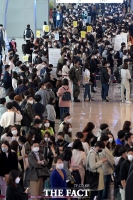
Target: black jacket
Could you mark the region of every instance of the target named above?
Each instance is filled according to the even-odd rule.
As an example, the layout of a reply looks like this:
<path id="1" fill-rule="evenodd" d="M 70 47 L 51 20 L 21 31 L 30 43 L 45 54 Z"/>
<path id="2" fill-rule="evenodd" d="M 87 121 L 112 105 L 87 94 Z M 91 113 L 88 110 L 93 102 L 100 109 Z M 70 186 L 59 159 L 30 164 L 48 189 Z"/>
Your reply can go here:
<path id="1" fill-rule="evenodd" d="M 101 84 L 108 83 L 109 82 L 110 74 L 109 76 L 108 71 L 106 67 L 102 67 L 100 71 L 100 76 Z"/>
<path id="2" fill-rule="evenodd" d="M 42 120 L 43 118 L 43 116 L 45 109 L 44 105 L 38 102 L 39 103 L 34 104 L 33 107 L 35 115 L 39 115 L 41 118 Z"/>
<path id="3" fill-rule="evenodd" d="M 5 153 L 2 152 L 0 155 L 0 176 L 4 177 L 7 173 L 8 175 L 10 171 L 13 170 L 18 170 L 18 158 L 16 153 L 12 152 L 11 151 L 8 155 L 8 158 Z"/>
<path id="4" fill-rule="evenodd" d="M 8 71 L 5 71 L 3 78 L 4 86 L 5 89 L 7 89 L 11 87 L 12 87 L 12 81 L 11 76 Z"/>
<path id="5" fill-rule="evenodd" d="M 93 74 L 91 73 L 96 73 L 97 71 L 97 63 L 95 59 L 90 59 L 90 73 Z"/>
<path id="6" fill-rule="evenodd" d="M 19 86 L 19 87 L 15 89 L 15 93 L 18 95 L 21 94 L 29 89 L 29 87 L 25 85 L 21 85 L 23 86 Z"/>
<path id="7" fill-rule="evenodd" d="M 35 133 L 35 140 L 36 140 L 40 143 L 42 141 L 42 137 L 41 130 L 39 128 L 31 127 L 31 131 L 35 132 L 33 134 Z"/>
<path id="8" fill-rule="evenodd" d="M 6 191 L 6 200 L 28 200 L 28 195 L 25 193 L 23 193 L 23 188 L 19 185 L 16 187 L 11 186 L 13 185 L 8 185 Z"/>
<path id="9" fill-rule="evenodd" d="M 107 57 L 107 60 L 110 64 L 111 69 L 113 66 L 114 68 L 114 61 L 111 53 L 109 53 Z"/>

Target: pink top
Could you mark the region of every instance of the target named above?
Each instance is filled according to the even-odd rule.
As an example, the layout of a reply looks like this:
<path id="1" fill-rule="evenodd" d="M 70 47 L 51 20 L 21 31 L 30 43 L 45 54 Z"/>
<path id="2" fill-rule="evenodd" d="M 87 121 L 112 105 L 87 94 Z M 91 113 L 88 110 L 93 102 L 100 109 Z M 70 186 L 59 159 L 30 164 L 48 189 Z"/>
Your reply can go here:
<path id="1" fill-rule="evenodd" d="M 65 92 L 67 91 L 63 89 L 66 88 L 64 89 L 68 89 L 66 90 L 71 93 L 71 91 L 69 87 L 69 86 L 64 85 L 58 89 L 57 95 L 59 98 L 59 107 L 70 107 L 71 101 L 63 101 L 62 98 L 64 92 Z M 64 87 L 64 88 L 63 88 L 63 87 Z"/>

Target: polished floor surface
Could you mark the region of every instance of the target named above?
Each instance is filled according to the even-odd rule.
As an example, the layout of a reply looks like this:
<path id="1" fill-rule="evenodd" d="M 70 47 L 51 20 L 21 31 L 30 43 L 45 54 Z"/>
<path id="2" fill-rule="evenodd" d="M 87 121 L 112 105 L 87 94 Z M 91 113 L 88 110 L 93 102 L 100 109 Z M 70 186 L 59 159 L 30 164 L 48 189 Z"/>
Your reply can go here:
<path id="1" fill-rule="evenodd" d="M 94 133 L 97 134 L 101 123 L 106 123 L 108 124 L 111 131 L 114 135 L 116 138 L 118 130 L 122 129 L 123 124 L 125 120 L 127 120 L 132 121 L 133 115 L 133 104 L 129 104 L 121 103 L 120 100 L 120 95 L 119 86 L 116 84 L 110 87 L 109 96 L 112 100 L 109 102 L 102 102 L 100 96 L 101 90 L 99 85 L 98 92 L 94 94 L 92 94 L 92 97 L 94 97 L 95 101 L 89 102 L 84 102 L 83 95 L 84 90 L 82 88 L 81 91 L 80 98 L 81 102 L 79 103 L 74 103 L 72 102 L 71 108 L 72 122 L 73 130 L 73 134 L 74 136 L 77 131 L 82 131 L 84 127 L 88 122 L 92 122 L 95 124 L 95 128 Z M 119 93 L 115 93 L 115 92 L 119 92 Z"/>

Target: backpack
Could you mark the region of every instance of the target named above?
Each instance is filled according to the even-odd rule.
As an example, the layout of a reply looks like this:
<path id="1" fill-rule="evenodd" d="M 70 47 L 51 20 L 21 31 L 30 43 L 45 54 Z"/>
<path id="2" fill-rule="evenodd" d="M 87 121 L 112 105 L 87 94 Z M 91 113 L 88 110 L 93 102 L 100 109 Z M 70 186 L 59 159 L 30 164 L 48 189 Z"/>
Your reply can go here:
<path id="1" fill-rule="evenodd" d="M 62 100 L 63 101 L 71 101 L 71 93 L 67 91 L 69 88 L 68 86 L 68 89 L 65 89 L 64 87 L 62 88 L 66 91 L 63 93 Z"/>
<path id="2" fill-rule="evenodd" d="M 25 34 L 26 38 L 31 38 L 31 30 L 29 29 L 26 30 L 26 36 Z"/>
<path id="3" fill-rule="evenodd" d="M 26 53 L 26 44 L 22 44 L 22 51 L 25 56 Z"/>

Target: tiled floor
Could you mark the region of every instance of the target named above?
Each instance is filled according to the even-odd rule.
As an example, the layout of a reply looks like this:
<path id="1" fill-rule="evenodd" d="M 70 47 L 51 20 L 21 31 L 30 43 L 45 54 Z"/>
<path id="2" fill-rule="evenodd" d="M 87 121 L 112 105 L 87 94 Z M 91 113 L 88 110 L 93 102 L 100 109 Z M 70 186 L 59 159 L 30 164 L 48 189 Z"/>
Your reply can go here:
<path id="1" fill-rule="evenodd" d="M 91 121 L 95 124 L 95 128 L 94 133 L 97 134 L 99 127 L 101 123 L 105 123 L 109 124 L 110 129 L 115 136 L 116 138 L 117 133 L 122 127 L 125 120 L 129 120 L 132 121 L 133 115 L 133 105 L 128 105 L 120 103 L 119 87 L 115 84 L 114 86 L 110 86 L 109 98 L 114 99 L 110 102 L 106 103 L 107 102 L 102 102 L 100 96 L 100 87 L 99 85 L 98 92 L 93 95 L 92 93 L 93 98 L 94 96 L 95 101 L 93 102 L 84 102 L 83 99 L 83 94 L 84 90 L 85 89 L 81 88 L 80 98 L 81 102 L 79 103 L 74 103 L 72 102 L 71 108 L 72 122 L 73 130 L 73 134 L 74 136 L 77 131 L 82 131 L 87 122 Z M 20 59 L 22 59 L 22 52 L 21 47 L 24 42 L 25 41 L 21 38 L 16 38 L 18 53 L 20 55 Z M 57 120 L 56 125 L 56 130 L 58 130 L 58 126 L 59 122 Z"/>

